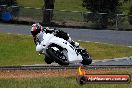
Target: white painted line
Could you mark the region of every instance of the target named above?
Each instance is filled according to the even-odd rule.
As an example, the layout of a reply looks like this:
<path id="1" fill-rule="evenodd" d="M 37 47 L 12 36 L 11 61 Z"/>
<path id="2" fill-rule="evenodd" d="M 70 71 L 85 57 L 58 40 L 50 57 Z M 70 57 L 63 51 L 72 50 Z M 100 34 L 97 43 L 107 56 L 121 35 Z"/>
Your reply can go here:
<path id="1" fill-rule="evenodd" d="M 97 60 L 93 60 L 92 64 L 93 63 L 102 62 L 115 61 L 125 60 L 129 60 L 132 59 L 132 56 L 128 57 L 124 57 L 120 58 L 109 59 Z"/>
<path id="2" fill-rule="evenodd" d="M 93 42 L 96 43 L 101 43 L 99 42 Z"/>
<path id="3" fill-rule="evenodd" d="M 15 33 L 5 33 L 9 35 L 13 34 Z M 19 34 L 14 34 L 17 35 L 23 35 L 25 34 L 21 34 L 17 33 Z M 27 35 L 25 36 L 30 36 L 31 37 L 33 35 Z"/>
<path id="4" fill-rule="evenodd" d="M 65 10 L 59 10 L 62 11 L 67 11 Z"/>
<path id="5" fill-rule="evenodd" d="M 76 41 L 85 42 L 92 42 L 90 41 L 86 41 L 78 40 Z"/>
<path id="6" fill-rule="evenodd" d="M 34 8 L 40 10 L 42 8 Z"/>
<path id="7" fill-rule="evenodd" d="M 105 60 L 104 60 L 101 62 L 109 62 Z"/>
<path id="8" fill-rule="evenodd" d="M 12 33 L 7 33 L 9 35 Z"/>
<path id="9" fill-rule="evenodd" d="M 31 36 L 33 35 L 29 35 L 27 36 Z"/>
<path id="10" fill-rule="evenodd" d="M 87 42 L 91 42 L 99 44 L 105 44 L 109 45 L 113 45 L 115 44 L 106 43 L 96 42 L 90 41 L 86 41 L 78 40 L 76 41 Z M 132 48 L 132 46 L 128 46 L 126 47 Z M 125 46 L 125 45 L 124 44 L 124 46 Z"/>
<path id="11" fill-rule="evenodd" d="M 132 46 L 127 46 L 130 48 L 132 48 Z"/>
<path id="12" fill-rule="evenodd" d="M 75 12 L 79 13 L 81 11 L 72 11 L 70 12 L 74 12 L 77 13 Z"/>
<path id="13" fill-rule="evenodd" d="M 26 8 L 30 9 L 32 7 L 23 7 Z"/>
<path id="14" fill-rule="evenodd" d="M 23 35 L 21 34 L 16 34 L 19 35 Z"/>

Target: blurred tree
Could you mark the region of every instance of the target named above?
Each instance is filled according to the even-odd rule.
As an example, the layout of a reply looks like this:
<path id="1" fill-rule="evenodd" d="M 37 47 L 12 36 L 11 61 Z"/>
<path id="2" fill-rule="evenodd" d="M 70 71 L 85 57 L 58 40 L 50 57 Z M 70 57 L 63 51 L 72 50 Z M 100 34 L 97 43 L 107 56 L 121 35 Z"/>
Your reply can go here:
<path id="1" fill-rule="evenodd" d="M 0 0 L 0 5 L 8 5 L 6 6 L 16 5 L 16 3 L 17 5 L 16 0 Z"/>
<path id="2" fill-rule="evenodd" d="M 128 20 L 131 25 L 132 25 L 132 7 L 131 5 L 130 10 L 128 13 L 129 17 L 128 15 Z"/>
<path id="3" fill-rule="evenodd" d="M 88 10 L 89 10 L 94 13 L 107 13 L 105 14 L 100 14 L 101 18 L 102 19 L 98 22 L 101 28 L 106 28 L 108 24 L 108 16 L 111 15 L 112 15 L 119 12 L 118 6 L 119 8 L 120 5 L 119 0 L 81 0 L 83 1 L 82 6 L 86 8 Z"/>
<path id="4" fill-rule="evenodd" d="M 93 12 L 102 13 L 116 13 L 117 12 L 117 8 L 119 5 L 119 0 L 83 0 L 82 6 L 89 10 Z"/>
<path id="5" fill-rule="evenodd" d="M 46 24 L 50 24 L 52 19 L 53 15 L 54 4 L 55 0 L 44 0 L 45 6 L 44 4 L 44 9 L 42 10 L 44 10 L 43 14 L 44 12 L 43 19 L 43 23 Z"/>

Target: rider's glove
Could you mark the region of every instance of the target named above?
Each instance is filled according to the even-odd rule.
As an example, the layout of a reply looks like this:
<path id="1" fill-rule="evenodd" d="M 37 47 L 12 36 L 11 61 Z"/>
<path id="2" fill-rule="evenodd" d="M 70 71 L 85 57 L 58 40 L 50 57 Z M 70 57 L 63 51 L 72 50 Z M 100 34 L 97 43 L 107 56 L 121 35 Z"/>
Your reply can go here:
<path id="1" fill-rule="evenodd" d="M 75 42 L 75 47 L 79 47 L 80 44 L 77 42 Z"/>

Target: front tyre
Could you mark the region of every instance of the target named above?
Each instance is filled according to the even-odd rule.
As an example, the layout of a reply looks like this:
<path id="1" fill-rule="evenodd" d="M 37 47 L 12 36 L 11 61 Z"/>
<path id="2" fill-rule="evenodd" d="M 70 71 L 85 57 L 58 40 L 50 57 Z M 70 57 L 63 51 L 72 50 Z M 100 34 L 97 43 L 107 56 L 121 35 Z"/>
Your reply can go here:
<path id="1" fill-rule="evenodd" d="M 86 53 L 82 55 L 83 60 L 82 61 L 83 66 L 84 65 L 88 65 L 92 63 L 92 59 L 88 53 Z"/>
<path id="2" fill-rule="evenodd" d="M 84 65 L 88 65 L 92 63 L 92 59 L 90 58 L 83 58 L 82 63 Z"/>
<path id="3" fill-rule="evenodd" d="M 82 62 L 83 65 L 88 65 L 92 63 L 92 59 L 90 55 L 89 55 L 85 49 L 79 49 L 78 51 L 81 55 L 83 59 Z"/>
<path id="4" fill-rule="evenodd" d="M 49 56 L 57 63 L 61 65 L 69 65 L 69 62 L 67 56 L 64 54 L 65 53 L 60 50 L 54 50 L 53 47 L 49 47 L 46 51 Z"/>

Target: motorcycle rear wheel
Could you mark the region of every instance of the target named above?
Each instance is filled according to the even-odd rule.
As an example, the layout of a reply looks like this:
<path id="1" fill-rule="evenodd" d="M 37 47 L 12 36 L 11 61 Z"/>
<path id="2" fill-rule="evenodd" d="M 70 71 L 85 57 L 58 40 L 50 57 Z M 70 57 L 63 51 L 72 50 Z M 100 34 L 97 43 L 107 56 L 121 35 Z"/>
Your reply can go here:
<path id="1" fill-rule="evenodd" d="M 64 53 L 59 50 L 55 51 L 57 50 L 55 50 L 51 47 L 49 47 L 46 51 L 49 56 L 57 63 L 61 65 L 69 65 L 69 63 L 68 59 L 65 55 Z M 62 58 L 63 58 L 63 59 L 62 60 Z"/>
<path id="2" fill-rule="evenodd" d="M 53 60 L 46 56 L 45 57 L 44 59 L 47 64 L 51 64 L 53 61 Z"/>

